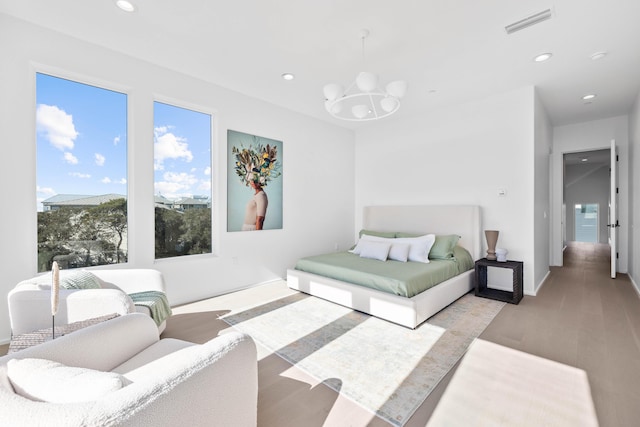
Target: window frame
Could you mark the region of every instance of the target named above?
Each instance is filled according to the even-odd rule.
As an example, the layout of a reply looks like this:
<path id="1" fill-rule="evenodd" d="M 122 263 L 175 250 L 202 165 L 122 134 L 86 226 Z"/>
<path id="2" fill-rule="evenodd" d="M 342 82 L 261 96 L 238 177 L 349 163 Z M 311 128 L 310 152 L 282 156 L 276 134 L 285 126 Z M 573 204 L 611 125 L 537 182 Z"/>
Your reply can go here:
<path id="1" fill-rule="evenodd" d="M 133 157 L 132 146 L 129 142 L 133 131 L 133 121 L 132 117 L 133 105 L 133 90 L 130 86 L 103 79 L 95 76 L 91 76 L 50 65 L 42 63 L 30 62 L 30 77 L 32 84 L 31 120 L 33 140 L 31 146 L 33 150 L 32 154 L 34 185 L 33 198 L 35 207 L 33 221 L 35 232 L 32 240 L 36 271 L 40 274 L 38 260 L 39 258 L 37 220 L 39 202 L 38 201 L 38 164 L 37 160 L 38 152 L 37 113 L 37 75 L 42 74 L 122 94 L 126 96 L 126 138 L 127 142 L 126 157 L 126 171 L 127 175 L 126 192 L 127 220 L 127 261 L 115 264 L 107 264 L 95 266 L 88 266 L 83 268 L 102 268 L 112 266 L 125 266 L 131 264 L 135 259 L 135 254 L 132 250 L 131 228 L 134 204 L 131 203 L 133 168 L 131 160 Z"/>
<path id="2" fill-rule="evenodd" d="M 210 119 L 209 163 L 211 168 L 211 172 L 209 176 L 210 181 L 211 205 L 211 252 L 209 253 L 187 255 L 163 258 L 156 258 L 155 251 L 155 243 L 153 246 L 153 252 L 152 256 L 155 263 L 165 263 L 178 262 L 181 260 L 193 260 L 191 259 L 218 257 L 220 236 L 219 227 L 219 191 L 220 180 L 217 166 L 215 162 L 215 153 L 217 153 L 218 143 L 218 110 L 204 105 L 186 101 L 181 98 L 177 98 L 156 93 L 152 96 L 151 109 L 152 124 L 151 133 L 151 171 L 155 175 L 154 164 L 155 160 L 154 134 L 156 125 L 155 120 L 155 102 L 160 103 L 208 115 Z M 151 204 L 153 212 L 155 212 L 155 176 L 152 176 L 152 193 Z M 155 217 L 154 215 L 153 228 L 153 235 L 155 239 Z"/>

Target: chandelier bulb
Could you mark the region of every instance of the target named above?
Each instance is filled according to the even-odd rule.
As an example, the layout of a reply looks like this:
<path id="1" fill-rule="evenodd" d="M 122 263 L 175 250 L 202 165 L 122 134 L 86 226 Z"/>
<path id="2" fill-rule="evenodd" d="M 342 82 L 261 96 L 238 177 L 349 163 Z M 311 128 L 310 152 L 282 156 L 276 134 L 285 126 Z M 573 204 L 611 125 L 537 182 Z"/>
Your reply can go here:
<path id="1" fill-rule="evenodd" d="M 356 79 L 356 84 L 358 88 L 363 92 L 371 92 L 377 89 L 378 83 L 378 77 L 374 73 L 368 72 L 360 72 Z"/>
<path id="2" fill-rule="evenodd" d="M 337 99 L 344 94 L 344 90 L 342 85 L 335 83 L 331 83 L 325 85 L 323 89 L 324 95 L 327 100 L 332 101 Z"/>
<path id="3" fill-rule="evenodd" d="M 358 119 L 363 119 L 370 113 L 370 109 L 369 106 L 363 104 L 359 104 L 352 107 L 352 114 Z"/>
<path id="4" fill-rule="evenodd" d="M 399 104 L 398 100 L 396 98 L 389 96 L 390 97 L 383 98 L 380 102 L 380 104 L 382 108 L 385 112 L 390 113 L 394 111 L 397 107 Z"/>

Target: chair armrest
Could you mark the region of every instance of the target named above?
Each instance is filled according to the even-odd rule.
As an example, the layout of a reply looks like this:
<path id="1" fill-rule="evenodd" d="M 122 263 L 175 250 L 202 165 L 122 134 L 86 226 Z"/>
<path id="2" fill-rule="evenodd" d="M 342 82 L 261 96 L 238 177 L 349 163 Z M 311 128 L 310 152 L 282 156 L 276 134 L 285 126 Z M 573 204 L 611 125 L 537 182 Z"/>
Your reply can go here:
<path id="1" fill-rule="evenodd" d="M 256 347 L 250 336 L 237 332 L 228 332 L 201 345 L 194 345 L 186 347 L 155 360 L 136 370 L 134 382 L 116 393 L 123 393 L 117 398 L 125 402 L 132 401 L 132 408 L 121 408 L 120 413 L 132 414 L 130 419 L 125 420 L 125 425 L 137 425 L 143 421 L 146 425 L 163 426 L 188 425 L 203 425 L 203 420 L 215 420 L 215 425 L 228 426 L 257 426 L 257 404 L 258 384 Z M 130 393 L 139 396 L 135 399 L 126 396 Z"/>
<path id="2" fill-rule="evenodd" d="M 135 312 L 135 307 L 130 297 L 125 293 L 116 289 L 60 289 L 58 311 L 55 318 L 56 325 L 62 325 L 114 313 L 122 315 Z M 52 326 L 51 303 L 51 290 L 37 290 L 33 289 L 25 290 L 17 288 L 8 293 L 8 304 L 12 334 L 17 335 Z"/>
<path id="3" fill-rule="evenodd" d="M 59 362 L 68 366 L 73 366 L 104 371 L 110 371 L 159 340 L 159 333 L 154 321 L 146 315 L 134 313 L 115 318 L 68 334 L 32 347 L 15 352 L 0 358 L 0 366 L 6 364 L 8 360 L 15 358 L 42 358 Z"/>

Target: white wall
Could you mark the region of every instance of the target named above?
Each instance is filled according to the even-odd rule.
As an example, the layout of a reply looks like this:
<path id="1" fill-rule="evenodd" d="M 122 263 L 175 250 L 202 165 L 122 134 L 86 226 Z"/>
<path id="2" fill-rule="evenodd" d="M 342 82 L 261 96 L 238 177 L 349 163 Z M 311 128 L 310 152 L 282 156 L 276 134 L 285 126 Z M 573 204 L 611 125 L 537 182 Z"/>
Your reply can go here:
<path id="1" fill-rule="evenodd" d="M 0 293 L 4 295 L 19 281 L 36 274 L 35 119 L 35 71 L 44 65 L 47 71 L 57 70 L 59 75 L 128 92 L 129 116 L 129 267 L 157 268 L 165 274 L 170 302 L 174 305 L 208 297 L 284 276 L 286 270 L 301 256 L 334 250 L 336 244 L 343 248 L 353 243 L 354 227 L 354 133 L 178 73 L 75 39 L 0 14 L 0 113 L 4 154 L 0 159 L 0 179 L 4 204 L 0 233 L 4 242 L 0 250 L 3 270 Z M 200 106 L 214 112 L 215 123 L 213 155 L 214 241 L 216 253 L 154 262 L 153 157 L 153 101 L 155 96 Z M 249 233 L 226 233 L 226 132 L 228 128 L 283 141 L 283 229 Z M 6 303 L 0 305 L 0 342 L 8 339 L 10 330 Z"/>
<path id="2" fill-rule="evenodd" d="M 640 92 L 637 97 L 630 115 L 629 138 L 629 166 L 630 170 L 629 174 L 630 216 L 630 234 L 628 268 L 629 274 L 639 293 L 640 291 L 640 189 Z"/>
<path id="3" fill-rule="evenodd" d="M 546 111 L 536 91 L 534 117 L 534 145 L 533 149 L 535 162 L 534 167 L 534 207 L 533 212 L 534 238 L 534 293 L 536 293 L 549 273 L 550 255 L 550 157 L 552 142 L 552 127 Z"/>
<path id="4" fill-rule="evenodd" d="M 552 174 L 552 265 L 562 266 L 562 248 L 563 244 L 562 229 L 563 178 L 562 174 L 564 153 L 576 152 L 610 148 L 610 140 L 615 139 L 619 157 L 618 168 L 619 193 L 618 198 L 618 215 L 620 226 L 618 230 L 618 250 L 619 254 L 618 271 L 626 274 L 627 269 L 629 222 L 629 166 L 628 141 L 629 121 L 627 115 L 587 122 L 555 127 L 553 134 Z"/>
<path id="5" fill-rule="evenodd" d="M 528 87 L 497 95 L 480 101 L 427 112 L 407 118 L 384 121 L 356 130 L 356 231 L 362 226 L 361 217 L 357 214 L 365 205 L 436 204 L 474 204 L 482 206 L 483 229 L 496 229 L 500 231 L 498 246 L 509 249 L 509 259 L 524 260 L 524 285 L 526 293 L 532 294 L 536 288 L 534 273 L 534 88 Z M 498 189 L 506 189 L 507 195 L 503 197 L 498 196 Z"/>

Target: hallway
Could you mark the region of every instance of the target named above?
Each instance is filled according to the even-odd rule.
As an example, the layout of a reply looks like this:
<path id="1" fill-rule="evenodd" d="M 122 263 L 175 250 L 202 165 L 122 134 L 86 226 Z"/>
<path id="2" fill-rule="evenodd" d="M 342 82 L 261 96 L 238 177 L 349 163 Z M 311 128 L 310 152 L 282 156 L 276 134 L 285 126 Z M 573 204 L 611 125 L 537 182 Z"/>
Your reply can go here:
<path id="1" fill-rule="evenodd" d="M 609 246 L 605 244 L 571 242 L 564 251 L 564 267 L 551 267 L 550 274 L 536 296 L 525 296 L 519 305 L 507 305 L 482 334 L 481 338 L 583 369 L 587 372 L 598 417 L 601 426 L 622 427 L 637 425 L 640 415 L 640 323 L 640 297 L 626 274 L 619 274 L 616 279 L 610 279 Z"/>

